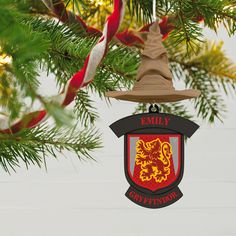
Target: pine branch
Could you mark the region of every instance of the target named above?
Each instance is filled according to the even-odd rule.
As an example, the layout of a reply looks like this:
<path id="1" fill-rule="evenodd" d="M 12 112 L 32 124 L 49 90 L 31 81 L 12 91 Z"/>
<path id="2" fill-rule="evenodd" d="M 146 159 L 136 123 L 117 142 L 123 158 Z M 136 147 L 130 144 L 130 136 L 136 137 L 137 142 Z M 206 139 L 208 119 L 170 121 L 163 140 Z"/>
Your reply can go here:
<path id="1" fill-rule="evenodd" d="M 59 23 L 52 20 L 46 20 L 39 18 L 31 18 L 30 20 L 28 19 L 24 20 L 23 23 L 31 27 L 33 31 L 42 33 L 46 39 L 50 41 L 50 45 L 48 53 L 44 55 L 42 62 L 43 68 L 50 72 L 55 74 L 57 78 L 57 81 L 60 86 L 66 83 L 66 81 L 82 67 L 84 60 L 91 49 L 96 42 L 97 38 L 85 38 L 80 36 L 81 31 L 76 30 L 74 31 L 72 25 L 69 29 L 66 25 L 57 24 Z"/>
<path id="2" fill-rule="evenodd" d="M 0 58 L 4 53 L 10 60 L 5 66 L 1 66 L 2 73 L 0 75 L 1 77 L 0 86 L 4 87 L 7 86 L 10 92 L 1 94 L 2 99 L 4 95 L 5 102 L 2 105 L 5 112 L 10 114 L 10 120 L 18 117 L 21 110 L 24 105 L 24 98 L 28 97 L 33 101 L 35 98 L 35 92 L 38 87 L 39 83 L 37 79 L 38 60 L 47 49 L 48 43 L 42 36 L 42 35 L 36 32 L 33 33 L 29 27 L 20 23 L 22 17 L 26 17 L 23 10 L 22 11 L 21 2 L 7 0 L 5 1 L 1 1 L 0 18 L 1 31 L 0 32 Z"/>
<path id="3" fill-rule="evenodd" d="M 185 43 L 187 47 L 187 52 L 189 49 L 189 47 L 193 49 L 193 45 L 196 40 L 202 41 L 202 34 L 201 32 L 202 30 L 197 22 L 192 21 L 193 15 L 190 15 L 189 11 L 188 11 L 191 6 L 192 2 L 191 0 L 183 1 L 184 0 L 179 0 L 174 2 L 176 3 L 174 4 L 173 5 L 173 10 L 176 14 L 176 17 L 174 22 L 175 28 L 171 33 L 170 38 L 171 36 L 172 40 L 173 46 L 177 46 L 179 44 L 183 42 L 185 42 Z"/>
<path id="4" fill-rule="evenodd" d="M 131 15 L 132 16 L 134 16 L 135 15 L 138 21 L 144 21 L 146 23 L 151 22 L 152 16 L 152 1 L 146 1 L 132 0 L 128 0 L 127 3 L 128 8 Z"/>
<path id="5" fill-rule="evenodd" d="M 160 18 L 167 15 L 172 17 L 174 19 L 172 23 L 175 27 L 175 31 L 172 31 L 171 36 L 175 41 L 176 44 L 180 43 L 183 41 L 187 42 L 188 46 L 192 47 L 193 41 L 198 40 L 202 41 L 202 29 L 197 22 L 200 20 L 204 20 L 204 25 L 216 31 L 222 22 L 230 35 L 234 35 L 236 28 L 236 5 L 234 0 L 208 0 L 210 1 L 202 0 L 179 0 L 175 1 L 171 0 L 158 0 L 157 3 L 157 16 Z M 134 0 L 129 0 L 128 5 L 132 16 L 135 15 L 139 19 L 151 22 L 152 12 L 152 1 Z"/>
<path id="6" fill-rule="evenodd" d="M 212 80 L 213 80 L 217 83 L 226 84 L 231 84 L 234 89 L 234 82 L 236 82 L 236 66 L 233 61 L 232 61 L 227 57 L 222 49 L 223 45 L 223 41 L 218 44 L 208 41 L 203 44 L 195 43 L 195 48 L 187 54 L 186 53 L 184 44 L 180 45 L 177 47 L 173 48 L 171 39 L 168 39 L 167 46 L 171 55 L 171 62 L 179 64 L 184 68 L 188 69 L 189 68 L 195 69 L 199 71 L 203 71 L 211 76 Z"/>
<path id="7" fill-rule="evenodd" d="M 96 120 L 98 117 L 98 115 L 95 108 L 94 109 L 93 103 L 89 97 L 88 92 L 81 90 L 80 90 L 77 95 L 77 96 L 75 100 L 75 109 L 74 107 L 75 112 L 80 120 L 81 124 L 88 128 L 89 125 L 93 125 Z"/>
<path id="8" fill-rule="evenodd" d="M 201 0 L 199 1 L 193 1 L 193 3 L 191 6 L 191 11 L 195 11 L 204 18 L 204 22 L 206 26 L 217 31 L 218 28 L 221 23 L 223 23 L 229 34 L 232 35 L 235 33 L 236 29 L 236 10 L 235 8 L 236 4 L 234 0 L 225 0 L 219 1 L 211 0 L 207 1 Z"/>
<path id="9" fill-rule="evenodd" d="M 54 119 L 55 123 L 58 127 L 64 126 L 71 127 L 69 128 L 73 127 L 73 123 L 75 119 L 75 117 L 72 111 L 63 107 L 62 108 L 60 104 L 49 102 L 45 102 L 45 99 L 43 99 L 44 101 L 43 105 L 47 111 L 48 115 L 52 117 Z"/>
<path id="10" fill-rule="evenodd" d="M 88 38 L 80 37 L 79 32 L 72 31 L 67 26 L 63 25 L 56 26 L 56 22 L 49 20 L 33 19 L 29 22 L 24 22 L 32 26 L 33 30 L 38 32 L 45 33 L 51 42 L 49 53 L 44 60 L 44 67 L 50 72 L 56 74 L 59 85 L 65 84 L 68 79 L 81 68 L 86 57 L 93 46 L 96 42 L 97 38 Z M 131 50 L 123 46 L 117 47 L 115 44 L 110 45 L 108 54 L 98 69 L 93 83 L 89 87 L 93 92 L 97 92 L 102 97 L 104 97 L 104 93 L 113 89 L 118 89 L 122 87 L 129 88 L 132 84 L 135 76 L 139 61 L 137 50 L 133 49 Z"/>
<path id="11" fill-rule="evenodd" d="M 46 158 L 50 155 L 56 158 L 58 154 L 67 151 L 73 152 L 77 155 L 79 159 L 88 158 L 92 159 L 90 153 L 91 151 L 101 147 L 100 135 L 96 131 L 91 129 L 89 130 L 77 131 L 73 129 L 63 128 L 50 128 L 46 126 L 42 126 L 29 130 L 25 130 L 22 132 L 15 135 L 6 135 L 0 134 L 0 163 L 6 172 L 10 172 L 10 169 L 16 170 L 14 168 L 20 165 L 20 159 L 24 162 L 27 168 L 31 164 L 37 165 L 41 167 L 45 164 Z"/>
<path id="12" fill-rule="evenodd" d="M 219 95 L 219 93 L 214 86 L 212 86 L 211 78 L 207 74 L 196 71 L 190 71 L 188 76 L 186 80 L 187 84 L 193 88 L 201 91 L 201 93 L 200 97 L 196 100 L 195 105 L 195 109 L 199 112 L 196 114 L 204 119 L 207 119 L 210 123 L 214 123 L 216 118 L 217 118 L 221 121 L 223 121 L 223 116 L 226 111 L 224 101 Z"/>
<path id="13" fill-rule="evenodd" d="M 181 18 L 192 20 L 193 17 L 200 18 L 204 18 L 205 24 L 209 27 L 213 29 L 217 28 L 218 23 L 225 21 L 226 25 L 233 26 L 229 28 L 235 29 L 234 25 L 236 19 L 235 0 L 207 0 L 209 1 L 203 0 L 197 0 L 199 1 L 191 0 L 180 0 L 176 1 L 170 0 L 158 0 L 157 3 L 157 13 L 159 17 L 169 15 L 175 16 L 181 12 L 182 15 Z M 128 0 L 127 4 L 128 4 L 130 10 L 132 15 L 136 14 L 139 17 L 147 18 L 151 19 L 152 15 L 152 1 L 134 0 Z"/>
<path id="14" fill-rule="evenodd" d="M 235 91 L 235 82 L 236 68 L 233 62 L 228 59 L 225 55 L 222 50 L 222 42 L 218 45 L 210 42 L 206 42 L 203 47 L 197 46 L 195 52 L 189 52 L 187 57 L 184 49 L 184 45 L 175 48 L 175 52 L 171 51 L 173 57 L 171 58 L 172 62 L 172 69 L 176 76 L 177 77 L 182 77 L 185 81 L 186 86 L 197 89 L 201 91 L 200 98 L 196 99 L 195 106 L 198 112 L 198 116 L 208 120 L 212 123 L 217 118 L 221 121 L 225 111 L 225 105 L 223 100 L 220 95 L 220 91 L 224 90 L 227 95 L 229 91 Z"/>

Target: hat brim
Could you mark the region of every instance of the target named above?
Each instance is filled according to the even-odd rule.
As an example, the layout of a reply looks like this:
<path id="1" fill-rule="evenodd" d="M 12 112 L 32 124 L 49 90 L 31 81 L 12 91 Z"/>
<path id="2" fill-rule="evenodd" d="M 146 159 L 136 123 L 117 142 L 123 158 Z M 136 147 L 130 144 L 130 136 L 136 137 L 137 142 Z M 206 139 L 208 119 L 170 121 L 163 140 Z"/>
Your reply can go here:
<path id="1" fill-rule="evenodd" d="M 168 90 L 148 91 L 115 91 L 107 92 L 106 95 L 108 97 L 114 98 L 119 100 L 123 100 L 127 101 L 145 103 L 156 103 L 175 102 L 180 101 L 182 100 L 195 98 L 199 96 L 200 95 L 200 91 L 191 89 L 187 90 L 178 90 L 180 91 L 174 90 Z"/>

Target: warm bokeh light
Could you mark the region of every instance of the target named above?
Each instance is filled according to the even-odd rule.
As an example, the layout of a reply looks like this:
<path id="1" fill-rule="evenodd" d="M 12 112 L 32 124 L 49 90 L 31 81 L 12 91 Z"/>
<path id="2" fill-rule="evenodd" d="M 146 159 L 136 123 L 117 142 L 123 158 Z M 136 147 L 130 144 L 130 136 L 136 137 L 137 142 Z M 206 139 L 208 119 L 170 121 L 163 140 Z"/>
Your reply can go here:
<path id="1" fill-rule="evenodd" d="M 102 30 L 106 21 L 107 18 L 111 13 L 113 9 L 114 5 L 113 6 L 113 1 L 109 0 L 90 0 L 86 1 L 86 8 L 81 5 L 77 4 L 73 4 L 73 1 L 67 6 L 68 10 L 74 11 L 77 14 L 85 20 L 88 25 L 99 29 Z M 137 30 L 144 25 L 141 24 L 143 23 L 138 22 L 135 17 L 131 17 L 130 14 L 125 14 L 124 19 L 122 25 L 120 29 L 121 31 L 125 29 L 132 28 L 136 29 Z M 126 12 L 130 12 L 128 10 L 128 8 Z"/>
<path id="2" fill-rule="evenodd" d="M 0 57 L 0 64 L 4 65 L 5 64 L 10 64 L 12 62 L 12 58 L 11 57 L 6 55 L 7 54 L 1 54 Z"/>
<path id="3" fill-rule="evenodd" d="M 8 96 L 10 96 L 12 92 L 12 90 L 9 83 L 6 80 L 6 78 L 10 79 L 6 72 L 6 66 L 10 65 L 12 62 L 12 57 L 2 52 L 2 48 L 0 46 L 0 79 L 5 80 L 5 83 L 2 83 L 2 81 L 0 81 L 0 92 L 1 100 L 0 105 L 2 106 L 7 104 L 7 100 Z"/>
<path id="4" fill-rule="evenodd" d="M 100 0 L 99 1 L 95 1 L 95 5 L 98 6 L 96 7 L 104 5 L 104 2 Z"/>
<path id="5" fill-rule="evenodd" d="M 8 64 L 11 64 L 12 62 L 12 57 L 7 55 L 8 54 L 6 54 L 2 52 L 2 48 L 0 46 L 0 66 Z"/>

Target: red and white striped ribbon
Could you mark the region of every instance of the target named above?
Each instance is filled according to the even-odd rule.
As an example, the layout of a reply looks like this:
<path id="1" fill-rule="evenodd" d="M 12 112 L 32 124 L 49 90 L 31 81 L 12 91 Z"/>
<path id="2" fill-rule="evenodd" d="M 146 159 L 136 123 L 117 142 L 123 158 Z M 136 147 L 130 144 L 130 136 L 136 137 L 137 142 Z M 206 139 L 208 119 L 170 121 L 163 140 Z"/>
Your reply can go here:
<path id="1" fill-rule="evenodd" d="M 104 27 L 103 34 L 98 42 L 91 51 L 87 57 L 83 66 L 67 83 L 63 92 L 60 94 L 52 98 L 51 100 L 58 103 L 64 107 L 70 104 L 74 99 L 78 91 L 81 87 L 85 86 L 91 82 L 96 74 L 96 70 L 99 65 L 107 53 L 108 45 L 117 32 L 122 22 L 124 14 L 125 8 L 125 0 L 114 0 L 114 9 L 112 13 L 108 18 Z M 32 112 L 16 120 L 9 126 L 9 119 L 5 117 L 0 120 L 0 133 L 17 133 L 23 129 L 27 129 L 32 128 L 36 126 L 40 123 L 47 118 L 47 111 L 43 109 L 38 111 Z"/>

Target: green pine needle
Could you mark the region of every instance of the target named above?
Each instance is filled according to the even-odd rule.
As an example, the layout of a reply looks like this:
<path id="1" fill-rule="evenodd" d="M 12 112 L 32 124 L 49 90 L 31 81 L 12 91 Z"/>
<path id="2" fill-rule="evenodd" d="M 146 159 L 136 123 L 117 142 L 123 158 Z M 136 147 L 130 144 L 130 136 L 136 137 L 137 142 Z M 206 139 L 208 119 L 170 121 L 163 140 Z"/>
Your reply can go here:
<path id="1" fill-rule="evenodd" d="M 41 167 L 45 165 L 45 160 L 50 156 L 57 158 L 60 153 L 67 151 L 75 153 L 79 159 L 87 158 L 92 159 L 91 152 L 101 147 L 101 142 L 99 133 L 93 129 L 87 129 L 80 131 L 74 129 L 64 128 L 52 128 L 45 126 L 39 126 L 33 129 L 29 130 L 28 129 L 14 135 L 8 135 L 0 134 L 0 163 L 4 170 L 10 173 L 10 169 L 15 170 L 15 167 L 20 165 L 21 161 L 23 161 L 27 167 L 32 164 L 37 165 Z"/>

